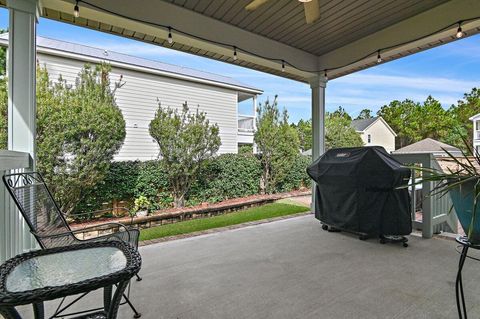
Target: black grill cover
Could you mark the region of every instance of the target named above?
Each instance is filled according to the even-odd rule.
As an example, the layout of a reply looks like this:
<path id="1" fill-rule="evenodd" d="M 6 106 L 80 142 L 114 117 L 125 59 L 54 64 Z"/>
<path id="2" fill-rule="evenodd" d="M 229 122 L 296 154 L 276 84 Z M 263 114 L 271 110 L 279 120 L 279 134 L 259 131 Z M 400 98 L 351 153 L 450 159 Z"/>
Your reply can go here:
<path id="1" fill-rule="evenodd" d="M 387 153 L 383 147 L 374 146 L 372 147 L 344 148 L 332 149 L 328 151 L 307 168 L 308 175 L 317 183 L 316 190 L 316 198 L 315 217 L 329 226 L 354 232 L 371 235 L 406 235 L 411 233 L 410 199 L 407 188 L 395 189 L 399 186 L 406 185 L 410 177 L 410 169 L 403 166 Z"/>

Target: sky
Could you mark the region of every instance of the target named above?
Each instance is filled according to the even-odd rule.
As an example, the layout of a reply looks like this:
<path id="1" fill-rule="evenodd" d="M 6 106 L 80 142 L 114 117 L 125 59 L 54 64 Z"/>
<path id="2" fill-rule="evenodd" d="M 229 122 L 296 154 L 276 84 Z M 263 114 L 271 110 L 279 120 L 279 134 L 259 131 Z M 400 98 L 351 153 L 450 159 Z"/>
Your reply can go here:
<path id="1" fill-rule="evenodd" d="M 381 107 L 391 101 L 409 99 L 422 102 L 430 95 L 440 101 L 445 109 L 455 103 L 474 87 L 480 87 L 480 35 L 476 35 L 397 60 L 379 65 L 353 74 L 329 81 L 326 92 L 326 111 L 332 111 L 341 106 L 354 118 L 362 109 L 368 108 L 375 112 Z M 85 45 L 196 69 L 230 76 L 240 81 L 265 91 L 259 98 L 259 103 L 278 95 L 279 106 L 287 109 L 292 122 L 310 118 L 310 90 L 309 85 L 233 65 L 149 44 L 42 18 L 39 22 L 37 30 L 38 35 Z M 8 28 L 8 11 L 0 8 L 0 28 L 4 29 Z M 252 114 L 250 102 L 239 105 L 239 112 L 243 114 Z"/>

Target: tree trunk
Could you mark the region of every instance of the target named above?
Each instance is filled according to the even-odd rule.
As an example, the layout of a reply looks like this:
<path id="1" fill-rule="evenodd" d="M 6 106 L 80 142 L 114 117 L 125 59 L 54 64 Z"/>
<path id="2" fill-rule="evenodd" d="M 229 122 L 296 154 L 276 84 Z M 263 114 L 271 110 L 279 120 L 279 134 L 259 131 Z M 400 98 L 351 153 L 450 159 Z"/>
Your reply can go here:
<path id="1" fill-rule="evenodd" d="M 184 207 L 185 203 L 185 198 L 184 194 L 182 195 L 174 194 L 174 207 L 176 208 L 180 208 Z"/>

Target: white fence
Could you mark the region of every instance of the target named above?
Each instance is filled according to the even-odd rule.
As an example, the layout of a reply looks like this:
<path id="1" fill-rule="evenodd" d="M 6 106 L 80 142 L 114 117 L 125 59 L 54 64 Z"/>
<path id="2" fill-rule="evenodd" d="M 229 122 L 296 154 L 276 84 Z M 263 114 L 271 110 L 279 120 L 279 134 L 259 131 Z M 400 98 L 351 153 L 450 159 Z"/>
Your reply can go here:
<path id="1" fill-rule="evenodd" d="M 34 237 L 30 234 L 29 229 L 4 185 L 3 180 L 0 183 L 0 263 L 18 254 L 32 249 L 37 247 Z M 0 175 L 25 171 L 30 169 L 32 161 L 29 153 L 0 150 Z"/>

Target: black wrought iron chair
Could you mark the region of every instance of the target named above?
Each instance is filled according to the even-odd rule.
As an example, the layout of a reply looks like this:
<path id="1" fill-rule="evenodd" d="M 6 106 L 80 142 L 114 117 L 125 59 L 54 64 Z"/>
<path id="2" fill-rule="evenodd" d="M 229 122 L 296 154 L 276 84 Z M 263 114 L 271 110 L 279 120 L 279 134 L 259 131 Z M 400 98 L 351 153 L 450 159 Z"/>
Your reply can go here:
<path id="1" fill-rule="evenodd" d="M 7 174 L 3 176 L 3 181 L 7 189 L 20 211 L 29 227 L 31 232 L 42 249 L 49 248 L 73 245 L 90 241 L 115 240 L 120 240 L 129 243 L 138 249 L 139 229 L 128 228 L 123 224 L 111 222 L 79 229 L 71 229 L 64 214 L 56 203 L 43 178 L 40 173 L 34 172 L 25 173 Z M 86 239 L 80 239 L 75 234 L 106 228 L 115 229 L 116 231 L 97 237 Z M 51 318 L 63 317 L 68 315 L 63 313 L 72 303 L 62 308 L 63 300 L 55 313 Z M 124 294 L 125 303 L 128 303 L 134 313 L 134 318 L 138 318 L 142 315 L 135 308 L 129 299 L 127 294 Z M 141 277 L 137 275 L 137 280 L 140 281 Z M 93 212 L 88 214 L 97 213 Z"/>

